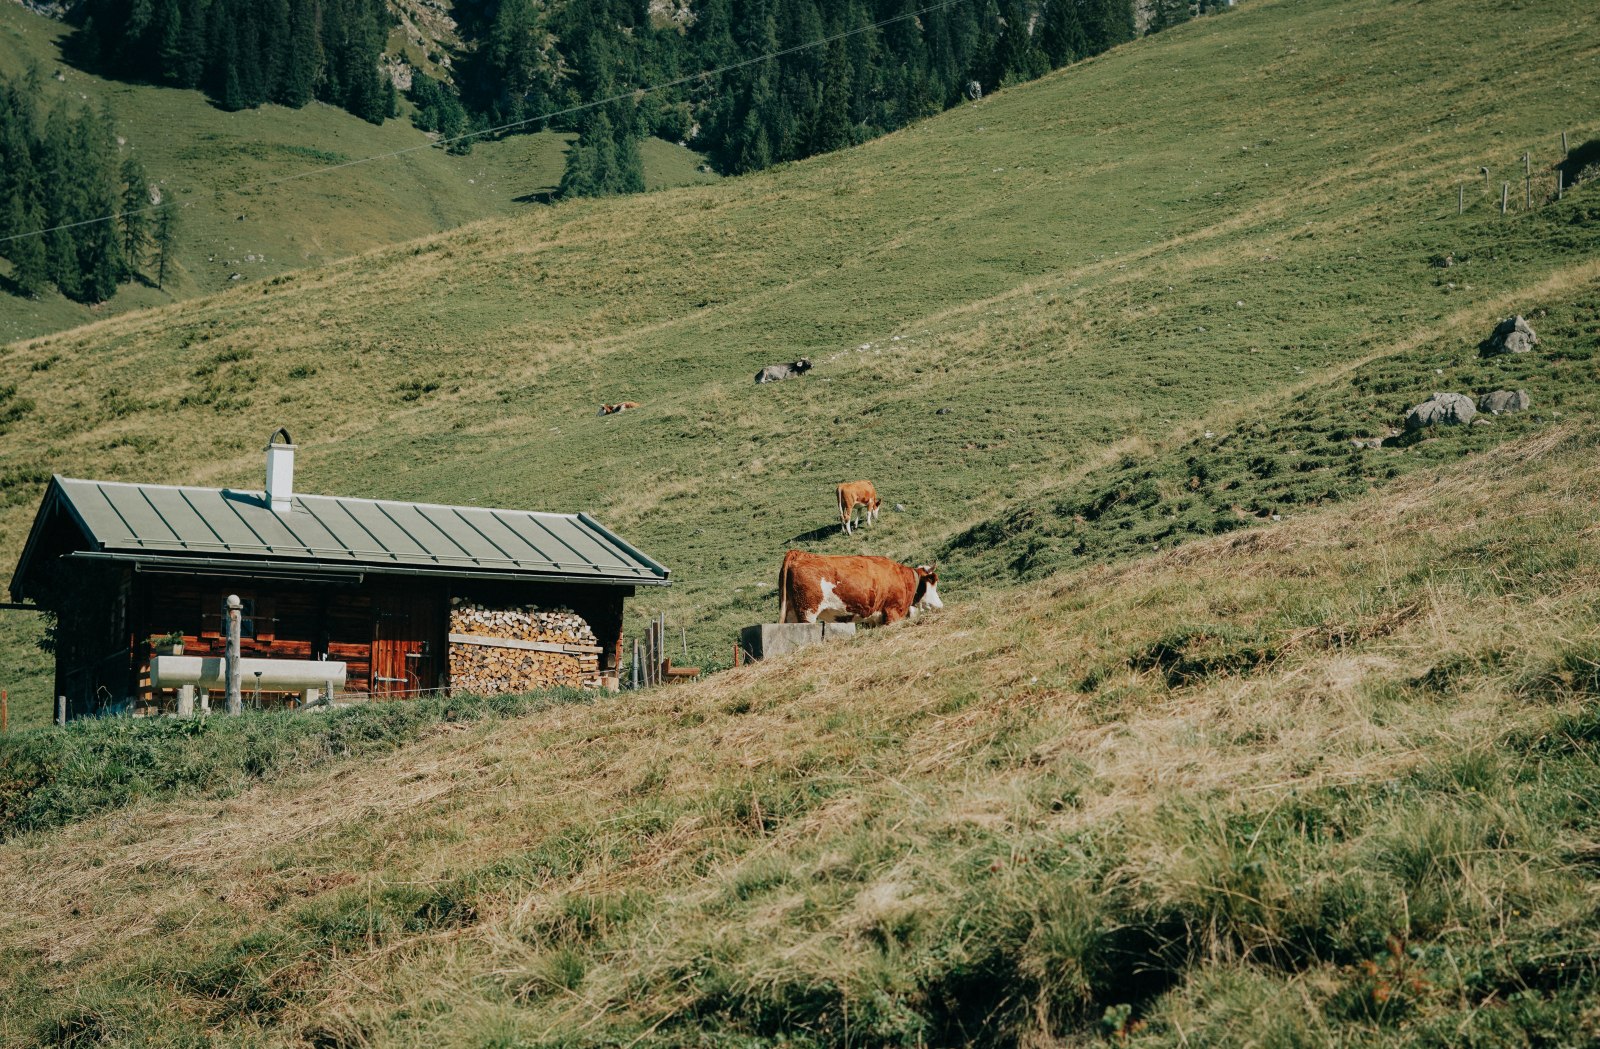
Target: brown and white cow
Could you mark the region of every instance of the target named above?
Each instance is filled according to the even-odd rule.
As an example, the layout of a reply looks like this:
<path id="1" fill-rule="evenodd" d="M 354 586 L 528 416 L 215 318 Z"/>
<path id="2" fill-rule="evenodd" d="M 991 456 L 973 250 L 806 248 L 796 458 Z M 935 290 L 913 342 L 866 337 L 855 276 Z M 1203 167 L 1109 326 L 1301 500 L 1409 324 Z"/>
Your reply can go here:
<path id="1" fill-rule="evenodd" d="M 937 574 L 934 566 L 908 566 L 882 557 L 858 555 L 830 556 L 791 550 L 786 553 L 779 577 L 780 622 L 805 623 L 827 622 L 892 623 L 912 616 L 916 610 L 943 608 L 936 589 Z"/>
<path id="2" fill-rule="evenodd" d="M 641 405 L 637 402 L 625 401 L 614 404 L 601 404 L 598 415 L 602 416 L 619 413 L 628 410 L 637 409 Z"/>
<path id="3" fill-rule="evenodd" d="M 865 523 L 870 525 L 878 518 L 881 508 L 881 502 L 871 481 L 864 480 L 840 483 L 837 487 L 837 503 L 842 527 L 846 535 L 853 534 L 855 509 L 859 505 L 865 509 Z"/>

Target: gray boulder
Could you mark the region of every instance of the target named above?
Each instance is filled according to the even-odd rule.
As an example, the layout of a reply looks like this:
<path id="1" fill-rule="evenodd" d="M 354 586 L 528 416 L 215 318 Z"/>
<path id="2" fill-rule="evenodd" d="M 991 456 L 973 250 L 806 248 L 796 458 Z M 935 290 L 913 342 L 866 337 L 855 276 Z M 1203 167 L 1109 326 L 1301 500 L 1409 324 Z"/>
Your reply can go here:
<path id="1" fill-rule="evenodd" d="M 1407 431 L 1415 431 L 1438 425 L 1467 425 L 1477 412 L 1476 406 L 1471 398 L 1461 394 L 1435 392 L 1429 400 L 1412 408 L 1406 416 L 1405 427 Z"/>
<path id="2" fill-rule="evenodd" d="M 1483 410 L 1496 415 L 1503 413 L 1523 411 L 1529 407 L 1530 401 L 1528 394 L 1522 390 L 1513 391 L 1497 390 L 1485 395 L 1479 407 Z"/>
<path id="3" fill-rule="evenodd" d="M 1522 353 L 1530 351 L 1540 343 L 1530 324 L 1520 315 L 1499 322 L 1489 339 L 1482 345 L 1484 356 L 1491 356 L 1507 353 Z"/>

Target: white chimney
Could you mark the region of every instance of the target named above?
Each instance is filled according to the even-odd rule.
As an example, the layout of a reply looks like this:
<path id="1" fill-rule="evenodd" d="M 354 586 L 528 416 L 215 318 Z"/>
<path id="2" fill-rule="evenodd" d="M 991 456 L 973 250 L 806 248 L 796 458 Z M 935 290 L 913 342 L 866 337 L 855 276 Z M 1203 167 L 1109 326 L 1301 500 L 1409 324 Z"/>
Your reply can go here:
<path id="1" fill-rule="evenodd" d="M 280 428 L 270 436 L 266 451 L 266 494 L 272 510 L 278 513 L 289 513 L 292 507 L 295 446 L 291 441 L 287 428 Z M 281 436 L 283 440 L 281 444 L 276 441 Z"/>

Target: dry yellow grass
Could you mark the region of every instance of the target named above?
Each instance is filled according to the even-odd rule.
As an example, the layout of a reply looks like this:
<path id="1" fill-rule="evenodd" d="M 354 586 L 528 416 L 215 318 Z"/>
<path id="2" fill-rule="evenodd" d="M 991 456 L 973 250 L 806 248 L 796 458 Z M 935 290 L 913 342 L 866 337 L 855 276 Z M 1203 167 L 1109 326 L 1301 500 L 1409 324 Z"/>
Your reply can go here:
<path id="1" fill-rule="evenodd" d="M 1278 808 L 1400 784 L 1582 710 L 1592 697 L 1530 699 L 1518 684 L 1566 650 L 1600 645 L 1592 610 L 1600 596 L 1600 531 L 1588 526 L 1600 485 L 1593 435 L 1559 428 L 1341 510 L 1233 537 L 1197 542 L 1123 566 L 1075 573 L 860 640 L 629 699 L 558 709 L 508 725 L 443 730 L 390 758 L 295 777 L 228 799 L 141 806 L 0 846 L 0 934 L 10 946 L 8 969 L 43 1001 L 0 1025 L 13 1045 L 73 998 L 108 1025 L 166 1041 L 189 1029 L 290 1045 L 329 1036 L 385 1044 L 657 1039 L 707 1023 L 703 978 L 709 964 L 747 998 L 814 981 L 834 981 L 846 1006 L 871 1011 L 873 990 L 915 997 L 917 933 L 971 905 L 973 869 L 989 869 L 995 898 L 1038 892 L 1047 844 L 1115 838 L 1126 848 L 1109 877 L 1125 893 L 1174 902 L 1208 897 L 1230 822 L 1254 812 L 1264 833 Z M 284 996 L 258 1012 L 187 988 L 184 975 L 253 936 L 286 937 L 290 954 L 258 979 Z M 1547 871 L 1534 851 L 1520 889 L 1488 865 L 1459 886 L 1491 910 L 1515 899 L 1545 898 L 1546 923 L 1583 912 L 1582 878 Z M 401 889 L 456 898 L 466 918 L 405 931 L 372 902 Z M 287 932 L 320 907 L 352 908 L 376 924 L 327 948 L 304 947 Z M 1176 637 L 1226 639 L 1211 668 L 1177 681 L 1150 652 Z M 1048 1037 L 1077 993 L 1058 990 L 1021 1027 Z M 1441 687 L 1419 684 L 1487 651 L 1499 654 Z M 1229 965 L 1229 939 L 1219 928 L 1209 963 Z M 1227 660 L 1261 644 L 1273 654 L 1254 663 Z M 1315 978 L 1341 986 L 1343 969 L 1322 966 Z M 135 987 L 160 1009 L 128 1004 Z M 1194 980 L 1222 978 L 1197 960 Z"/>

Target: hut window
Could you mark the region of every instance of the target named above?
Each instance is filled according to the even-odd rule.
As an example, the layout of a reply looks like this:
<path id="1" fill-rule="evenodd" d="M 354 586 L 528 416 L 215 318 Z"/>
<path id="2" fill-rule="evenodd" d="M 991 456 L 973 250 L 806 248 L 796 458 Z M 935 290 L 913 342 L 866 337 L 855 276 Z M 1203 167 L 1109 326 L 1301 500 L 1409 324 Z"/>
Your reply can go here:
<path id="1" fill-rule="evenodd" d="M 241 639 L 270 641 L 274 633 L 267 602 L 252 595 L 239 595 L 241 602 Z M 208 611 L 205 617 L 205 628 L 202 636 L 208 637 L 225 638 L 227 630 L 227 594 L 215 597 L 214 611 Z"/>

